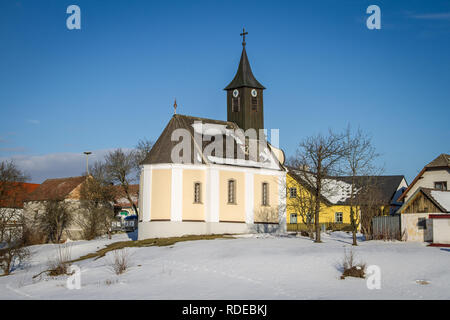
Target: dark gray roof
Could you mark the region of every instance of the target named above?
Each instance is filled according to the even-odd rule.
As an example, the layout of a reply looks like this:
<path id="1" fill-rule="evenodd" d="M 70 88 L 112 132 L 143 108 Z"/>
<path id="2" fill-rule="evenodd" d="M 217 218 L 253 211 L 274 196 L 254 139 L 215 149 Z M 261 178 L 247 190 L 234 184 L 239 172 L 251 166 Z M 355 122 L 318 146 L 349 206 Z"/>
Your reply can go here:
<path id="1" fill-rule="evenodd" d="M 392 203 L 394 199 L 393 198 L 396 193 L 399 186 L 404 178 L 402 175 L 394 175 L 392 176 L 357 176 L 355 180 L 356 189 L 370 187 L 372 192 L 374 192 L 373 197 L 378 203 L 387 205 Z M 308 172 L 291 167 L 288 167 L 289 175 L 299 183 L 310 191 L 313 191 L 313 187 L 303 178 L 301 172 Z M 353 177 L 345 176 L 335 176 L 325 178 L 342 181 L 350 185 Z M 335 205 L 348 205 L 350 200 L 348 197 L 346 200 L 334 202 Z M 328 200 L 324 194 L 323 196 L 327 204 L 333 204 L 333 202 Z"/>
<path id="2" fill-rule="evenodd" d="M 248 58 L 246 53 L 245 46 L 243 48 L 239 65 L 237 72 L 234 78 L 228 86 L 223 90 L 229 90 L 242 87 L 248 87 L 262 89 L 266 88 L 258 82 L 255 78 L 252 72 Z"/>
<path id="3" fill-rule="evenodd" d="M 218 125 L 231 130 L 236 130 L 240 128 L 233 122 L 217 120 L 183 115 L 175 114 L 171 119 L 154 145 L 148 155 L 141 164 L 167 164 L 174 163 L 171 156 L 172 150 L 182 140 L 172 141 L 172 133 L 177 129 L 185 129 L 190 133 L 191 145 L 191 164 L 200 163 L 204 164 L 209 163 L 228 164 L 233 165 L 224 160 L 223 163 L 215 162 L 215 160 L 207 159 L 202 156 L 206 146 L 212 142 L 210 141 L 202 141 L 201 146 L 195 141 L 194 136 L 195 132 L 194 125 L 197 122 L 201 122 L 203 126 L 208 125 Z M 223 141 L 223 150 L 221 159 L 227 159 L 226 147 L 227 139 L 225 133 L 222 137 Z M 238 158 L 238 147 L 236 140 L 233 139 L 234 147 L 234 159 Z M 275 159 L 277 164 L 276 167 L 277 170 L 285 170 L 271 151 L 271 156 Z M 262 167 L 249 163 L 244 164 L 240 164 L 240 166 L 253 167 Z M 197 156 L 201 157 L 200 159 L 196 158 Z M 214 135 L 211 139 L 215 139 Z"/>
<path id="4" fill-rule="evenodd" d="M 364 186 L 368 184 L 373 187 L 379 192 L 378 199 L 381 203 L 390 204 L 393 199 L 392 199 L 398 188 L 404 178 L 404 175 L 388 175 L 384 176 L 357 176 L 355 181 L 357 188 Z M 336 179 L 343 181 L 347 183 L 351 183 L 351 177 L 345 176 L 336 177 Z"/>

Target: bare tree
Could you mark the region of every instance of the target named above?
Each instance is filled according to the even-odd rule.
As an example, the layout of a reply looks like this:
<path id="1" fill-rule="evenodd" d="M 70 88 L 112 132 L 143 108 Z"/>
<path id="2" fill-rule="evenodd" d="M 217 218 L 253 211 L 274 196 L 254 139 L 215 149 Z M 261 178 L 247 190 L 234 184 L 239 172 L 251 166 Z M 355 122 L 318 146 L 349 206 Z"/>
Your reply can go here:
<path id="1" fill-rule="evenodd" d="M 308 137 L 301 142 L 294 158 L 291 162 L 297 170 L 299 175 L 310 185 L 313 191 L 314 222 L 315 232 L 315 242 L 321 242 L 319 218 L 320 212 L 320 207 L 323 202 L 323 192 L 326 188 L 327 184 L 330 179 L 326 179 L 328 176 L 335 175 L 339 172 L 339 165 L 345 154 L 344 135 L 335 133 L 330 130 L 327 135 L 320 134 Z"/>
<path id="2" fill-rule="evenodd" d="M 39 215 L 38 220 L 39 226 L 42 232 L 47 236 L 49 240 L 55 243 L 59 243 L 61 241 L 63 233 L 73 220 L 73 216 L 67 205 L 64 201 L 50 200 L 45 203 L 45 209 L 43 213 Z"/>
<path id="3" fill-rule="evenodd" d="M 77 219 L 83 231 L 83 238 L 90 240 L 106 232 L 111 239 L 111 222 L 114 217 L 114 212 L 112 205 L 115 195 L 114 186 L 107 180 L 105 166 L 102 162 L 96 162 L 90 169 L 91 174 L 81 186 L 80 197 L 83 206 L 85 210 L 85 214 Z"/>
<path id="4" fill-rule="evenodd" d="M 356 234 L 361 222 L 360 208 L 363 203 L 361 201 L 364 197 L 359 197 L 358 192 L 361 190 L 368 191 L 375 183 L 373 175 L 378 172 L 374 162 L 379 155 L 376 152 L 374 146 L 373 148 L 371 137 L 359 128 L 356 132 L 353 133 L 349 125 L 345 135 L 345 157 L 344 155 L 345 170 L 350 179 L 351 186 L 349 199 L 350 213 L 350 220 L 352 231 L 353 240 L 352 244 L 356 247 L 357 243 Z"/>
<path id="5" fill-rule="evenodd" d="M 137 172 L 137 178 L 139 181 L 140 167 L 140 166 L 150 152 L 154 144 L 153 141 L 146 139 L 143 139 L 139 140 L 134 152 L 135 164 L 135 168 Z"/>
<path id="6" fill-rule="evenodd" d="M 130 190 L 130 186 L 135 178 L 136 160 L 135 151 L 123 151 L 122 149 L 118 149 L 108 153 L 105 158 L 105 166 L 106 172 L 110 180 L 114 183 L 120 185 L 125 194 L 126 197 L 130 204 L 132 205 L 137 217 L 138 211 L 136 206 L 131 196 Z"/>
<path id="7" fill-rule="evenodd" d="M 359 193 L 358 199 L 361 204 L 360 207 L 360 213 L 361 215 L 360 219 L 361 232 L 365 235 L 366 239 L 373 239 L 372 218 L 383 214 L 381 208 L 382 204 L 381 190 L 377 186 L 377 180 L 375 176 L 371 184 L 365 186 Z"/>
<path id="8" fill-rule="evenodd" d="M 22 232 L 22 218 L 19 207 L 19 202 L 22 200 L 20 195 L 24 193 L 24 188 L 23 184 L 28 178 L 16 165 L 13 161 L 2 161 L 0 164 L 0 266 L 4 274 L 9 274 L 17 264 L 19 264 L 29 256 L 29 252 L 24 246 Z"/>

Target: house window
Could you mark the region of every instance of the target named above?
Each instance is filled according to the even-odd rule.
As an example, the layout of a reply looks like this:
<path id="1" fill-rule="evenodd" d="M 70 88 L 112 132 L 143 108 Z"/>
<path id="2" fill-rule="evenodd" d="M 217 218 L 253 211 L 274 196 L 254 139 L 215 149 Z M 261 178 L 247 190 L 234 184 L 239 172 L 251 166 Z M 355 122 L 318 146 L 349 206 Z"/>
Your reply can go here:
<path id="1" fill-rule="evenodd" d="M 232 101 L 232 111 L 235 112 L 239 112 L 240 110 L 240 97 L 234 98 L 233 96 Z"/>
<path id="2" fill-rule="evenodd" d="M 425 230 L 426 228 L 426 218 L 418 218 L 418 220 L 417 225 L 419 230 Z"/>
<path id="3" fill-rule="evenodd" d="M 435 182 L 434 184 L 434 188 L 437 189 L 446 191 L 447 189 L 447 182 L 445 181 L 438 181 L 440 182 Z"/>
<path id="4" fill-rule="evenodd" d="M 289 191 L 290 198 L 296 198 L 297 196 L 297 190 L 294 186 L 294 188 L 290 188 Z"/>
<path id="5" fill-rule="evenodd" d="M 257 107 L 258 103 L 257 97 L 252 97 L 251 100 L 252 109 L 253 111 L 257 111 Z"/>
<path id="6" fill-rule="evenodd" d="M 314 219 L 313 214 L 309 213 L 307 213 L 306 220 L 308 224 L 314 223 Z"/>
<path id="7" fill-rule="evenodd" d="M 336 212 L 335 215 L 335 222 L 338 223 L 343 223 L 343 213 L 341 212 Z"/>
<path id="8" fill-rule="evenodd" d="M 236 196 L 235 198 L 236 193 L 235 192 L 236 184 L 235 180 L 228 180 L 228 203 L 231 204 L 235 204 L 236 202 Z"/>
<path id="9" fill-rule="evenodd" d="M 201 203 L 201 183 L 197 182 L 195 183 L 194 184 L 194 203 Z"/>
<path id="10" fill-rule="evenodd" d="M 290 224 L 297 224 L 297 214 L 295 213 L 291 213 L 290 216 Z"/>
<path id="11" fill-rule="evenodd" d="M 264 183 L 266 182 L 262 183 L 262 205 L 264 206 L 268 206 L 268 183 Z"/>

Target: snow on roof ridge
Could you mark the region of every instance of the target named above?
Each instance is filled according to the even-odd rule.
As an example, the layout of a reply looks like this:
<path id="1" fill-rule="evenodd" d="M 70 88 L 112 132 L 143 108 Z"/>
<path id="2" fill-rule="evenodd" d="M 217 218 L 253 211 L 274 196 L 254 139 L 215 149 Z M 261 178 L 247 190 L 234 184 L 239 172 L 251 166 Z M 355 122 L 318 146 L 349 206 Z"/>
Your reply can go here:
<path id="1" fill-rule="evenodd" d="M 431 190 L 430 192 L 432 197 L 448 212 L 450 212 L 450 191 L 438 190 Z"/>

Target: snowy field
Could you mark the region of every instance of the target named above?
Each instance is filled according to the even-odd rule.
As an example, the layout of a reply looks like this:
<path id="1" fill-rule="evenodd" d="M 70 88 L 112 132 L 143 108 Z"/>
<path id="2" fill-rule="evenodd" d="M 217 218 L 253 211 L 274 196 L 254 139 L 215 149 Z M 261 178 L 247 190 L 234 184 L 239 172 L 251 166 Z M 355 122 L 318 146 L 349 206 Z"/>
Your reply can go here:
<path id="1" fill-rule="evenodd" d="M 353 249 L 358 259 L 368 265 L 378 265 L 381 269 L 381 290 L 368 290 L 365 279 L 351 278 L 340 280 L 339 266 L 344 254 L 344 248 L 351 248 L 351 235 L 341 232 L 336 232 L 329 235 L 323 234 L 323 244 L 316 244 L 303 237 L 263 235 L 257 236 L 245 235 L 235 239 L 222 239 L 180 242 L 172 246 L 162 247 L 128 248 L 131 258 L 132 267 L 119 277 L 111 270 L 112 252 L 97 260 L 86 260 L 75 263 L 81 268 L 81 289 L 69 290 L 66 286 L 67 275 L 55 278 L 44 276 L 33 279 L 33 275 L 47 269 L 48 260 L 56 254 L 56 246 L 50 244 L 31 247 L 32 257 L 28 266 L 14 271 L 12 275 L 0 278 L 0 299 L 450 299 L 450 248 L 427 247 L 422 243 L 411 243 L 374 241 L 360 242 L 359 246 Z M 117 235 L 111 240 L 78 241 L 70 243 L 72 259 L 97 250 L 109 243 L 128 239 L 126 234 Z M 418 280 L 426 280 L 429 284 L 420 284 Z"/>

